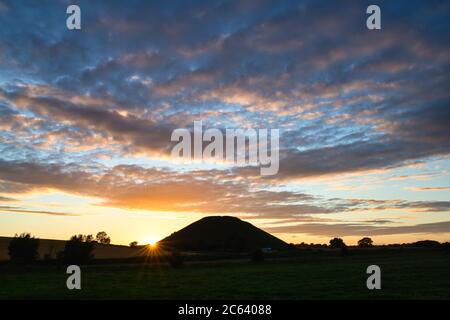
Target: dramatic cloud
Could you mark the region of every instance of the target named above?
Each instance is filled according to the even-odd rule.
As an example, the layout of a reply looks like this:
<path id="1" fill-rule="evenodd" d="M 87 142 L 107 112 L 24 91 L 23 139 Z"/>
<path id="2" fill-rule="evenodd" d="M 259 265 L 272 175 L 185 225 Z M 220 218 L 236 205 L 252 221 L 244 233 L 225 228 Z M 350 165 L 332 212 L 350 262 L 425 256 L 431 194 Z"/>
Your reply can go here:
<path id="1" fill-rule="evenodd" d="M 294 222 L 316 222 L 307 228 L 333 231 L 323 214 L 401 211 L 438 215 L 450 211 L 450 206 L 445 197 L 450 146 L 450 47 L 448 39 L 450 3 L 442 1 L 378 1 L 382 11 L 382 30 L 372 31 L 365 28 L 366 8 L 371 2 L 306 0 L 294 1 L 131 1 L 77 1 L 82 11 L 82 30 L 68 31 L 65 25 L 67 1 L 44 1 L 35 6 L 26 1 L 0 1 L 0 202 L 11 202 L 32 191 L 53 189 L 100 198 L 103 205 L 132 209 L 209 214 L 229 214 Z M 280 128 L 280 169 L 276 176 L 261 177 L 259 168 L 194 163 L 184 168 L 170 159 L 171 132 L 177 128 L 191 128 L 194 120 L 202 120 L 206 128 Z M 362 175 L 383 170 L 404 170 L 379 183 L 403 192 L 391 196 L 390 191 L 364 194 L 360 184 L 352 186 L 353 194 L 329 195 L 324 186 L 311 190 L 300 188 L 305 180 L 335 179 L 346 174 Z M 407 228 L 367 226 L 359 223 L 335 225 L 344 232 L 413 232 L 426 229 L 433 233 L 434 224 L 425 224 Z M 432 180 L 429 187 L 412 187 L 404 182 L 414 178 Z M 411 167 L 428 164 L 437 159 L 446 162 L 428 169 L 432 174 Z M 388 220 L 371 216 L 364 220 L 385 224 Z M 8 212 L 24 213 L 33 211 L 18 206 Z M 39 213 L 56 214 L 46 209 Z"/>
<path id="2" fill-rule="evenodd" d="M 51 188 L 82 195 L 94 196 L 103 199 L 103 205 L 125 208 L 172 212 L 195 212 L 209 214 L 231 214 L 244 216 L 249 215 L 254 218 L 275 218 L 287 221 L 302 221 L 304 215 L 355 212 L 397 210 L 408 210 L 412 212 L 450 212 L 450 201 L 418 201 L 322 198 L 299 192 L 262 190 L 260 185 L 252 186 L 235 175 L 216 170 L 210 170 L 181 173 L 165 169 L 147 169 L 133 165 L 121 165 L 110 169 L 101 167 L 93 168 L 89 172 L 76 165 L 41 165 L 33 163 L 17 163 L 0 161 L 0 188 L 5 184 L 18 187 L 8 191 L 14 193 Z"/>

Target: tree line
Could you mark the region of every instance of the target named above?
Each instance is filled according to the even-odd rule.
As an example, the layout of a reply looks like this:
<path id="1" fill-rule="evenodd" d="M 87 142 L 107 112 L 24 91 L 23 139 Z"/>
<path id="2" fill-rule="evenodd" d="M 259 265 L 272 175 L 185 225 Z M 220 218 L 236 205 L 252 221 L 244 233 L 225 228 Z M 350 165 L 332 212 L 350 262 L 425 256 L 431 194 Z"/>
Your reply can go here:
<path id="1" fill-rule="evenodd" d="M 94 257 L 93 253 L 95 244 L 97 243 L 104 244 L 111 244 L 111 239 L 106 232 L 102 231 L 97 233 L 95 238 L 91 235 L 73 235 L 65 244 L 64 249 L 56 254 L 56 258 L 66 264 L 85 264 L 91 261 Z M 10 257 L 10 261 L 17 264 L 31 264 L 37 260 L 39 256 L 39 239 L 31 236 L 29 233 L 23 233 L 19 235 L 16 234 L 11 240 L 8 247 L 8 253 Z"/>
<path id="2" fill-rule="evenodd" d="M 92 235 L 84 235 L 82 234 L 74 235 L 66 242 L 62 251 L 56 253 L 56 259 L 62 263 L 67 264 L 78 264 L 76 265 L 88 264 L 94 257 L 93 252 L 96 244 L 110 244 L 111 240 L 105 231 L 97 232 L 95 239 Z M 11 239 L 8 248 L 8 252 L 10 257 L 10 261 L 16 264 L 30 264 L 39 259 L 39 239 L 32 236 L 28 233 L 23 233 Z M 342 239 L 337 237 L 331 239 L 328 244 L 307 244 L 303 242 L 299 244 L 290 244 L 290 249 L 315 248 L 330 248 L 339 249 L 344 257 L 348 252 L 348 247 Z M 381 247 L 442 247 L 448 250 L 450 246 L 448 242 L 442 244 L 437 241 L 431 240 L 424 240 L 406 244 L 394 244 L 384 245 Z M 175 250 L 168 258 L 169 263 L 175 267 L 181 266 L 183 262 L 182 254 Z M 357 247 L 362 248 L 369 248 L 374 247 L 374 243 L 372 239 L 368 237 L 364 237 L 357 242 Z M 252 260 L 257 261 L 263 260 L 264 256 L 262 251 L 259 249 L 252 253 Z M 138 242 L 134 241 L 130 243 L 130 247 L 137 247 Z"/>

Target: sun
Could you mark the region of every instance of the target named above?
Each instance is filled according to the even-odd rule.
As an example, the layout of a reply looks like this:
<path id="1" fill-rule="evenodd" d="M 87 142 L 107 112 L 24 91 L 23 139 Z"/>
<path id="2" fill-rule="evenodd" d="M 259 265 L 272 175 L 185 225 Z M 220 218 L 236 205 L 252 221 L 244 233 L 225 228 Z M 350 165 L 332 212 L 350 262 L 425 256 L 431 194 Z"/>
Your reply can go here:
<path id="1" fill-rule="evenodd" d="M 153 236 L 149 236 L 145 238 L 144 243 L 144 244 L 149 246 L 152 247 L 152 248 L 157 246 L 157 243 L 159 239 L 157 237 Z"/>
<path id="2" fill-rule="evenodd" d="M 157 248 L 157 242 L 152 242 L 154 243 L 149 243 L 146 245 L 150 248 L 149 249 L 153 250 Z"/>

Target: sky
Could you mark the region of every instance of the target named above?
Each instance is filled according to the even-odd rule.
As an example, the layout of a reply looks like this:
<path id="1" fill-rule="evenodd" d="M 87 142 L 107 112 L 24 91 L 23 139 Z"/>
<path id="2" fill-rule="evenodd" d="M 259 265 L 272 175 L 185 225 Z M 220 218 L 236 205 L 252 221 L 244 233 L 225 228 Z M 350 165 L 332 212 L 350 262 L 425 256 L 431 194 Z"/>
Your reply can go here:
<path id="1" fill-rule="evenodd" d="M 81 30 L 66 29 L 66 9 L 73 1 L 0 1 L 0 237 L 28 231 L 39 238 L 68 239 L 72 234 L 106 231 L 117 244 L 154 242 L 207 215 L 235 215 L 289 242 L 327 243 L 331 237 L 341 237 L 349 245 L 368 235 L 378 244 L 410 242 L 427 239 L 450 242 L 450 5 L 449 1 L 255 1 L 75 1 L 81 10 Z M 262 176 L 255 166 L 239 167 L 231 163 L 200 162 L 182 163 L 171 158 L 171 133 L 178 128 L 192 129 L 194 121 L 202 121 L 205 128 L 264 128 L 280 130 L 279 172 L 272 176 Z M 381 8 L 381 30 L 368 30 L 366 8 L 373 3 Z"/>

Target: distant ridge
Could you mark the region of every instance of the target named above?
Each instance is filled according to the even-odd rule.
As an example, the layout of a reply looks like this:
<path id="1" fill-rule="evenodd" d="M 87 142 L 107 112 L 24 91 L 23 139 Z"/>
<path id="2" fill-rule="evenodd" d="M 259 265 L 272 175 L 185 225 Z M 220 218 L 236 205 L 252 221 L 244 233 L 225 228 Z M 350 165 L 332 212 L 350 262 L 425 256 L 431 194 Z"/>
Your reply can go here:
<path id="1" fill-rule="evenodd" d="M 96 243 L 94 250 L 94 259 L 119 259 L 134 257 L 144 255 L 145 251 L 142 250 L 142 246 L 140 246 L 133 248 L 124 245 L 108 244 L 109 245 Z M 39 239 L 38 259 L 45 259 L 46 256 L 51 259 L 56 259 L 57 253 L 64 250 L 64 247 L 67 240 L 45 239 Z M 14 238 L 10 237 L 4 237 L 0 236 L 0 261 L 4 261 L 9 260 L 8 248 L 10 241 Z"/>
<path id="2" fill-rule="evenodd" d="M 260 248 L 284 249 L 288 247 L 287 243 L 247 222 L 243 221 L 238 218 L 229 216 L 209 216 L 201 219 L 191 224 L 163 239 L 158 242 L 160 246 L 181 250 L 206 251 L 212 250 L 235 251 L 248 251 Z"/>

